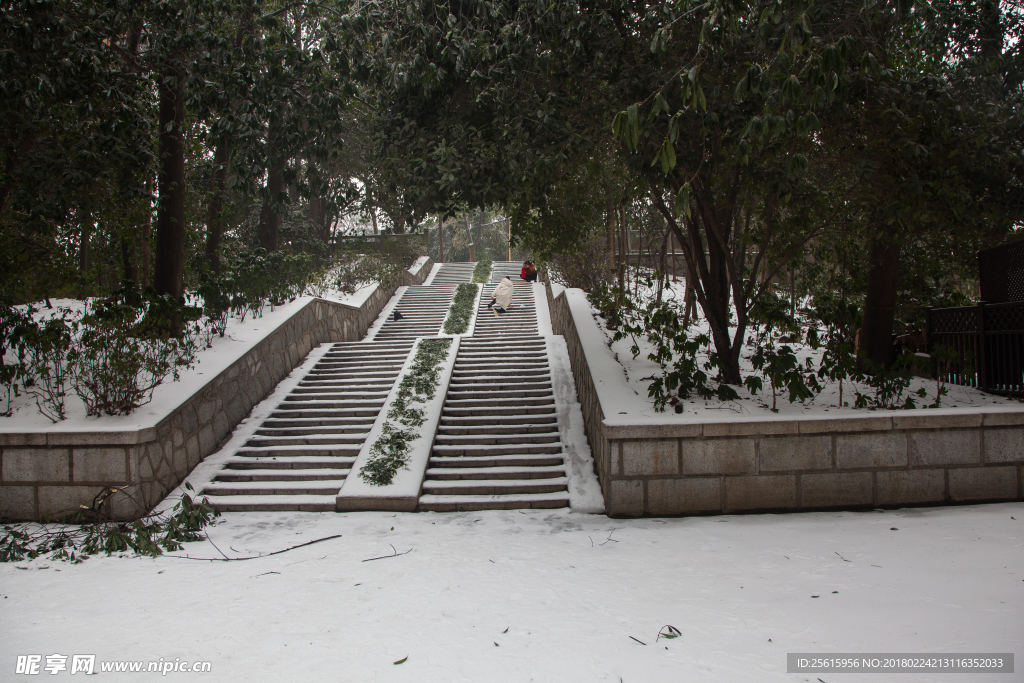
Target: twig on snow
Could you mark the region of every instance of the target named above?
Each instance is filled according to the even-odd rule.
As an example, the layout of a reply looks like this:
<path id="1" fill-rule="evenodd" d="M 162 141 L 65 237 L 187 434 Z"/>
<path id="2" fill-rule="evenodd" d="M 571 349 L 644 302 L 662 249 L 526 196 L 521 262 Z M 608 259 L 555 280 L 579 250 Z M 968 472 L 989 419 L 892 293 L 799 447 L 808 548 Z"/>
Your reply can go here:
<path id="1" fill-rule="evenodd" d="M 850 562 L 852 561 L 848 560 L 836 551 L 835 550 L 835 554 L 841 558 L 844 562 Z"/>
<path id="2" fill-rule="evenodd" d="M 609 542 L 619 542 L 616 540 L 611 538 L 612 534 L 614 533 L 615 529 L 613 528 L 610 532 L 607 538 L 603 543 L 602 543 L 598 545 L 602 546 Z"/>
<path id="3" fill-rule="evenodd" d="M 646 646 L 647 644 L 632 636 L 629 636 L 630 638 L 639 643 L 642 645 Z"/>
<path id="4" fill-rule="evenodd" d="M 196 558 L 188 556 L 176 555 L 164 555 L 167 557 L 190 560 L 205 561 L 242 561 L 258 559 L 272 556 L 280 554 L 296 549 L 341 537 L 341 534 L 337 534 L 290 547 L 269 553 L 246 557 L 224 558 Z"/>
<path id="5" fill-rule="evenodd" d="M 364 562 L 395 557 L 407 554 L 411 552 L 412 548 L 402 553 L 398 553 L 393 545 L 390 544 L 393 550 L 393 554 L 378 557 L 370 558 L 361 561 Z"/>

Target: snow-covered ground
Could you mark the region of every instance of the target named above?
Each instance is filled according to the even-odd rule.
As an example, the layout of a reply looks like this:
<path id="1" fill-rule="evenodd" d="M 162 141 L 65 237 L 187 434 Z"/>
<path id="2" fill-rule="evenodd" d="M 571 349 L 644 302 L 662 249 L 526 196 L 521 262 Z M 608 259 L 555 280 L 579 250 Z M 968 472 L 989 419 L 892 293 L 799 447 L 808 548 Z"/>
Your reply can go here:
<path id="1" fill-rule="evenodd" d="M 764 379 L 764 389 L 753 396 L 745 387 L 734 387 L 740 398 L 732 401 L 706 400 L 693 396 L 687 400 L 682 414 L 674 414 L 671 410 L 658 414 L 665 421 L 693 422 L 695 418 L 717 420 L 739 417 L 770 419 L 773 415 L 795 417 L 872 414 L 866 409 L 854 409 L 854 388 L 872 397 L 875 390 L 865 384 L 843 383 L 842 405 L 840 405 L 840 383 L 820 380 L 825 388 L 813 398 L 805 402 L 789 402 L 787 391 L 783 388 L 778 391 L 776 402 L 777 413 L 772 412 L 772 392 L 768 380 Z M 634 397 L 649 404 L 649 410 L 642 410 L 643 414 L 655 415 L 652 399 L 648 399 L 648 388 L 653 377 L 662 374 L 659 365 L 647 358 L 655 346 L 643 338 L 630 337 L 612 342 L 615 333 L 588 303 L 589 315 L 594 321 L 594 327 L 589 330 L 580 330 L 580 334 L 598 334 L 610 351 L 609 357 L 615 361 Z M 941 397 L 940 409 L 1019 405 L 1015 400 L 982 392 L 973 388 L 948 384 L 946 395 Z M 934 404 L 938 388 L 934 380 L 914 376 L 904 396 L 911 396 L 920 410 Z M 813 349 L 805 344 L 790 344 L 802 364 L 810 357 L 815 372 L 819 366 L 823 351 Z M 740 366 L 742 377 L 761 374 L 752 367 L 750 358 L 755 349 L 747 345 L 741 355 Z M 681 280 L 666 288 L 666 297 L 683 302 L 685 284 Z M 701 317 L 690 329 L 691 338 L 703 333 L 710 337 L 708 322 Z M 631 349 L 635 341 L 641 351 L 634 359 Z M 748 342 L 755 336 L 755 329 L 749 329 L 747 336 Z M 928 395 L 924 398 L 917 396 L 916 392 L 923 388 Z M 707 360 L 707 353 L 697 354 L 702 364 Z M 637 413 L 635 400 L 631 414 Z M 713 370 L 707 373 L 713 377 L 717 372 Z"/>
<path id="2" fill-rule="evenodd" d="M 1022 680 L 1024 623 L 1024 503 L 887 511 L 621 520 L 560 510 L 456 513 L 233 513 L 210 530 L 210 541 L 187 544 L 177 558 L 93 558 L 79 565 L 42 560 L 0 565 L 0 680 L 13 680 L 18 654 L 95 654 L 98 662 L 117 660 L 211 661 L 213 671 L 199 678 L 218 681 L 613 682 L 698 681 L 919 682 L 943 680 L 1004 683 Z M 974 652 L 1017 652 L 1017 674 L 957 675 L 786 674 L 786 652 Z M 253 557 L 337 534 L 342 537 L 250 561 L 200 561 L 195 558 Z M 152 680 L 158 674 L 100 674 L 102 680 Z M 657 636 L 667 624 L 679 629 L 681 637 L 669 640 Z M 172 672 L 166 680 L 196 677 Z"/>

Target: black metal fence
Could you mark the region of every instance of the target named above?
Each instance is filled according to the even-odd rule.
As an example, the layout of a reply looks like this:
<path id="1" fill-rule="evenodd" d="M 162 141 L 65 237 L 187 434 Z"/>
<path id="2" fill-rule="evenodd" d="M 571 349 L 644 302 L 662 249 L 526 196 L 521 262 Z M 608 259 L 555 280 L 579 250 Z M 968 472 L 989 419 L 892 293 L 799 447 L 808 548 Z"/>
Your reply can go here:
<path id="1" fill-rule="evenodd" d="M 1024 396 L 1024 301 L 992 304 L 983 303 L 976 306 L 938 309 L 930 309 L 927 314 L 927 335 L 929 352 L 934 354 L 939 345 L 952 349 L 955 359 L 939 365 L 938 372 L 947 383 L 976 387 L 987 392 L 1019 396 Z"/>

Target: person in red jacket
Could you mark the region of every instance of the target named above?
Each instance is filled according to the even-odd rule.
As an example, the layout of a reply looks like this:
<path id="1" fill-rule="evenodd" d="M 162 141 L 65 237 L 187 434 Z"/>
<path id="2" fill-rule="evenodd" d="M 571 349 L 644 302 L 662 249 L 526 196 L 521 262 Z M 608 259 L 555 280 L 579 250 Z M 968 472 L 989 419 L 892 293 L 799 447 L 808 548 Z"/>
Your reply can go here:
<path id="1" fill-rule="evenodd" d="M 521 279 L 522 279 L 528 282 L 532 282 L 537 280 L 537 270 L 535 264 L 531 261 L 525 260 L 521 272 Z"/>

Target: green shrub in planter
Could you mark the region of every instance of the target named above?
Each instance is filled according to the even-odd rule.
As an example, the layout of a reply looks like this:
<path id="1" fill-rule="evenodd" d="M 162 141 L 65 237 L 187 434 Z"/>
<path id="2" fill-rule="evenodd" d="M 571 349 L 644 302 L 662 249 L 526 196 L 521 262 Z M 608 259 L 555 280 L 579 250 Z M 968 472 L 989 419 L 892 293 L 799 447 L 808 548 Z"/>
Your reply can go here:
<path id="1" fill-rule="evenodd" d="M 182 307 L 167 299 L 155 299 L 144 303 L 137 295 L 122 292 L 108 299 L 90 302 L 81 322 L 77 356 L 73 368 L 73 384 L 76 392 L 86 405 L 88 415 L 127 415 L 151 400 L 153 391 L 169 376 L 177 380 L 181 369 L 190 367 L 194 361 L 196 349 L 195 328 L 191 321 L 198 317 L 198 310 Z M 184 321 L 188 323 L 183 334 L 175 335 L 170 332 Z"/>

